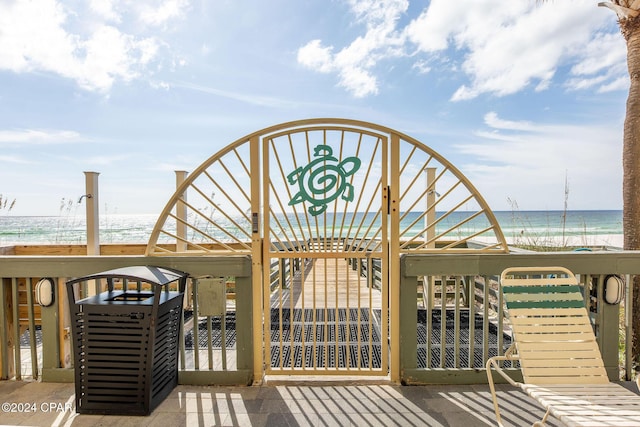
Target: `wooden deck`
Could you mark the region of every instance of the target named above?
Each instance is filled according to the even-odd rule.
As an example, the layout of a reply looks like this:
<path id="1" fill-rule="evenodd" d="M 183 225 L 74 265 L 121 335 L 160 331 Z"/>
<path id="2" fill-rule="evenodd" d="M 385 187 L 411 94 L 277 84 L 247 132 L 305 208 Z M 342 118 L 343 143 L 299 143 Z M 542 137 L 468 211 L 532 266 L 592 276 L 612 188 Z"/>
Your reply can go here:
<path id="1" fill-rule="evenodd" d="M 386 373 L 387 345 L 382 336 L 383 315 L 381 290 L 368 287 L 367 279 L 354 270 L 345 258 L 314 258 L 306 261 L 291 278 L 281 281 L 284 285 L 271 293 L 271 317 L 265 320 L 270 326 L 269 368 L 266 372 L 307 373 L 339 373 L 353 372 L 378 375 Z"/>
<path id="2" fill-rule="evenodd" d="M 380 309 L 382 303 L 381 290 L 368 288 L 366 278 L 359 275 L 357 271 L 352 269 L 344 258 L 324 259 L 312 259 L 305 263 L 304 267 L 297 271 L 287 287 L 282 289 L 278 288 L 271 295 L 271 308 L 329 308 L 365 308 Z"/>

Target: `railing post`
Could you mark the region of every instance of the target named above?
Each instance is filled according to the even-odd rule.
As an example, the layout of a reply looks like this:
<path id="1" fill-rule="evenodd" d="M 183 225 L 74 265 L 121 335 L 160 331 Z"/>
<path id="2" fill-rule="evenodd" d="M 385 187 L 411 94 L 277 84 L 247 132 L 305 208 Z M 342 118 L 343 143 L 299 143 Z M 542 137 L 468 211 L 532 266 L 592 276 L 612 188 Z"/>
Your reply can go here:
<path id="1" fill-rule="evenodd" d="M 14 329 L 13 318 L 13 311 L 11 279 L 7 278 L 0 278 L 0 356 L 0 380 L 6 380 L 15 376 L 14 341 L 10 333 Z"/>
<path id="2" fill-rule="evenodd" d="M 251 275 L 246 276 L 236 276 L 236 334 L 237 368 L 240 370 L 246 370 L 250 372 L 248 379 L 250 384 L 254 378 L 253 368 L 254 358 L 254 345 L 253 341 L 255 338 L 253 328 L 254 327 L 253 320 L 253 295 L 256 291 L 253 288 L 254 284 Z M 263 332 L 260 328 L 259 332 Z M 262 345 L 262 341 L 258 344 Z"/>
<path id="3" fill-rule="evenodd" d="M 601 353 L 605 368 L 608 376 L 611 381 L 619 381 L 620 372 L 619 367 L 619 324 L 620 304 L 609 304 L 604 301 L 604 281 L 607 276 L 601 275 L 598 277 L 597 304 L 597 309 L 600 315 L 596 317 L 601 322 L 598 326 L 598 339 Z"/>
<path id="4" fill-rule="evenodd" d="M 42 333 L 42 382 L 61 380 L 58 376 L 54 374 L 61 366 L 60 347 L 60 330 L 59 311 L 60 307 L 66 308 L 65 300 L 66 296 L 60 294 L 58 284 L 59 278 L 54 279 L 53 296 L 55 303 L 48 307 L 41 307 Z"/>
<path id="5" fill-rule="evenodd" d="M 253 383 L 262 383 L 264 373 L 265 351 L 270 356 L 270 348 L 265 349 L 265 340 L 269 340 L 268 322 L 264 321 L 265 313 L 269 306 L 269 294 L 263 290 L 263 286 L 268 286 L 265 282 L 270 278 L 269 268 L 270 262 L 267 258 L 263 259 L 263 234 L 266 230 L 260 220 L 262 208 L 260 173 L 261 169 L 260 146 L 260 138 L 255 136 L 250 139 L 251 200 L 252 230 L 252 252 L 251 256 L 252 264 L 252 313 L 253 325 L 252 329 L 253 335 Z"/>
<path id="6" fill-rule="evenodd" d="M 400 263 L 400 308 L 399 312 L 400 348 L 400 382 L 404 384 L 411 381 L 405 373 L 408 370 L 413 370 L 417 369 L 417 338 L 418 334 L 417 321 L 417 293 L 418 280 L 417 276 L 405 276 L 406 269 L 403 256 Z"/>
<path id="7" fill-rule="evenodd" d="M 99 222 L 99 201 L 98 172 L 84 172 L 85 176 L 85 195 L 81 199 L 84 197 L 86 205 L 86 219 L 87 241 L 87 255 L 100 255 Z"/>
<path id="8" fill-rule="evenodd" d="M 282 258 L 278 260 L 279 276 L 279 280 L 280 288 L 283 289 L 287 288 L 287 278 L 286 263 L 287 259 Z"/>

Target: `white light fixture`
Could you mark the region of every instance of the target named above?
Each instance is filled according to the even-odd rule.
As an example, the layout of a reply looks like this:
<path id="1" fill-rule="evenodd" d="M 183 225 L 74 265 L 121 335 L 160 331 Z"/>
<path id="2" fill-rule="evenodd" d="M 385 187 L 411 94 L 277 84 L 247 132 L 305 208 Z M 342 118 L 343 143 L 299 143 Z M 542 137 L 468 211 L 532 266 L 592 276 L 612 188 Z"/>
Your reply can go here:
<path id="1" fill-rule="evenodd" d="M 625 282 L 620 276 L 616 275 L 607 275 L 604 280 L 604 297 L 605 301 L 609 304 L 619 304 L 624 297 L 625 289 Z"/>
<path id="2" fill-rule="evenodd" d="M 35 290 L 35 294 L 36 300 L 39 305 L 43 307 L 48 307 L 52 305 L 55 301 L 54 290 L 54 280 L 51 278 L 42 278 L 36 285 Z"/>

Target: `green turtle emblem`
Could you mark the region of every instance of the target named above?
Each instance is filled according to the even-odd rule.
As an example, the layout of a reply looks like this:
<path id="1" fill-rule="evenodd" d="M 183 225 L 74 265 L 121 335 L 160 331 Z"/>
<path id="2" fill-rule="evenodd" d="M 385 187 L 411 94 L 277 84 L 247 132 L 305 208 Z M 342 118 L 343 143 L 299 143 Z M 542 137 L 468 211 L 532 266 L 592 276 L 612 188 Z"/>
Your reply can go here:
<path id="1" fill-rule="evenodd" d="M 347 178 L 355 173 L 360 168 L 361 162 L 357 157 L 348 157 L 340 161 L 333 155 L 333 149 L 329 145 L 319 144 L 314 149 L 314 159 L 306 166 L 297 168 L 286 177 L 290 185 L 298 185 L 299 190 L 287 204 L 291 206 L 303 202 L 308 202 L 312 205 L 308 209 L 309 214 L 316 216 L 324 212 L 328 204 L 339 197 L 348 202 L 354 199 L 354 190 L 353 185 L 347 182 Z"/>

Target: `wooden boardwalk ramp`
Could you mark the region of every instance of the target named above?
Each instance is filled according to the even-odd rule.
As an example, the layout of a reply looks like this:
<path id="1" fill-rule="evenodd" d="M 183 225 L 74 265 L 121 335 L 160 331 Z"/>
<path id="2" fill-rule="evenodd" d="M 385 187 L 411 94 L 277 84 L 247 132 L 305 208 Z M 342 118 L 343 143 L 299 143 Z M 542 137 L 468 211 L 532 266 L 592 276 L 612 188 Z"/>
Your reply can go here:
<path id="1" fill-rule="evenodd" d="M 382 353 L 388 347 L 382 345 L 383 335 L 381 328 L 386 312 L 382 306 L 381 290 L 368 287 L 367 279 L 354 270 L 345 258 L 315 258 L 304 261 L 291 279 L 287 281 L 285 287 L 279 287 L 272 292 L 269 323 L 271 340 L 270 353 L 271 368 L 278 370 L 290 370 L 301 369 L 307 371 L 337 370 L 376 371 L 382 367 Z"/>

